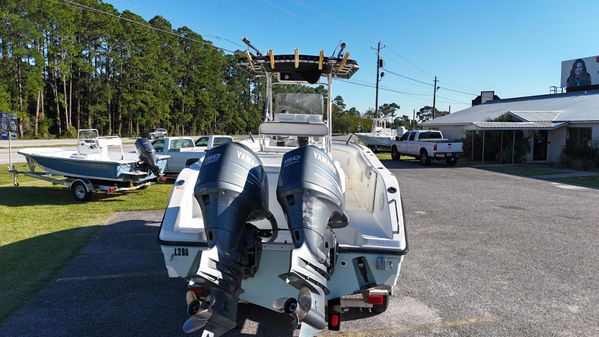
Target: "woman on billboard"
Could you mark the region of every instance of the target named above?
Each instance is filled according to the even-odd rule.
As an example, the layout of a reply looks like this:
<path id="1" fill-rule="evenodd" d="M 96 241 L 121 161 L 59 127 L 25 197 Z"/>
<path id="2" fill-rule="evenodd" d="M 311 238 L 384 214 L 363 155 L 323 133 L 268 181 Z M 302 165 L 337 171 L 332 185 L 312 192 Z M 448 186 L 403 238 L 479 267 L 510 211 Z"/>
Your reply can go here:
<path id="1" fill-rule="evenodd" d="M 574 60 L 574 62 L 572 67 L 570 71 L 570 75 L 567 80 L 567 87 L 587 86 L 591 85 L 591 79 L 590 75 L 587 71 L 585 62 L 581 59 Z"/>

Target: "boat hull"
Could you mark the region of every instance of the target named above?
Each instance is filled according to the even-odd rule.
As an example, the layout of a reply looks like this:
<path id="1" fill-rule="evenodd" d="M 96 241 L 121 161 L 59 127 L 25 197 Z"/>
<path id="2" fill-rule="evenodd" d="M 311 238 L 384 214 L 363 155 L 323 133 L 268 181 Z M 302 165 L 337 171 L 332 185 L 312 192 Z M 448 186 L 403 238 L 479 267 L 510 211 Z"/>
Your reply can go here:
<path id="1" fill-rule="evenodd" d="M 357 133 L 356 136 L 363 142 L 368 146 L 391 146 L 393 142 L 393 138 L 392 136 L 384 135 L 376 135 L 361 133 Z"/>
<path id="2" fill-rule="evenodd" d="M 327 282 L 330 293 L 326 296 L 327 300 L 338 298 L 356 293 L 374 287 L 383 287 L 391 290 L 399 276 L 403 255 L 396 255 L 374 251 L 372 252 L 340 252 L 334 268 L 335 271 Z M 274 276 L 285 274 L 289 271 L 290 256 L 293 245 L 273 244 L 271 245 L 264 245 L 260 262 L 260 268 L 253 277 L 243 280 L 241 287 L 244 291 L 240 296 L 240 300 L 249 302 L 271 310 L 273 301 L 282 297 L 297 297 L 297 289 Z M 193 278 L 199 262 L 199 257 L 206 248 L 192 245 L 181 245 L 172 245 L 162 244 L 161 247 L 169 277 Z M 369 280 L 364 281 L 362 273 L 358 270 L 356 260 L 361 258 L 365 261 L 368 269 Z M 181 254 L 180 252 L 188 253 L 188 255 Z M 381 263 L 383 257 L 385 262 Z"/>
<path id="3" fill-rule="evenodd" d="M 137 172 L 137 163 L 134 161 L 100 161 L 80 159 L 63 158 L 44 155 L 25 154 L 28 160 L 32 160 L 45 170 L 54 175 L 77 178 L 85 178 L 93 180 L 120 181 L 143 182 L 157 178 L 154 174 L 150 173 L 144 174 Z M 166 165 L 166 160 L 159 159 L 157 164 L 163 171 Z"/>

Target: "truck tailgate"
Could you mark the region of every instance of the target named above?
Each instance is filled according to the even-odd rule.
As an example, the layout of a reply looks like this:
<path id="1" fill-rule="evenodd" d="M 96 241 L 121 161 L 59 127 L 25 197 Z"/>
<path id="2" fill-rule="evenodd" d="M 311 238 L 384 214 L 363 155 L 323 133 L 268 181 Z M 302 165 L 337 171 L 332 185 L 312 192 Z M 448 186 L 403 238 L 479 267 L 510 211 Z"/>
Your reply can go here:
<path id="1" fill-rule="evenodd" d="M 434 152 L 447 153 L 459 153 L 463 152 L 462 146 L 462 142 L 437 142 L 439 143 L 435 143 L 436 147 L 436 151 Z"/>

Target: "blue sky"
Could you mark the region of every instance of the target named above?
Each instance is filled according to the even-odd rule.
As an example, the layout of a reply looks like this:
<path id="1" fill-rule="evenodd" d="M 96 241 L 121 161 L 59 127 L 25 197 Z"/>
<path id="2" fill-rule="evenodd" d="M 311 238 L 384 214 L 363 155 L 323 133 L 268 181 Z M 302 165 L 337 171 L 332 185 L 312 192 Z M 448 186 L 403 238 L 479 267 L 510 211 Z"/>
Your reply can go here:
<path id="1" fill-rule="evenodd" d="M 439 80 L 437 108 L 454 112 L 469 107 L 474 96 L 456 92 L 449 89 L 475 94 L 483 90 L 493 90 L 502 98 L 550 93 L 548 87 L 560 84 L 560 67 L 563 60 L 599 55 L 599 0 L 578 1 L 574 3 L 552 0 L 456 1 L 328 1 L 306 0 L 218 0 L 204 1 L 180 0 L 162 1 L 106 0 L 120 10 L 128 9 L 148 19 L 161 14 L 176 27 L 188 26 L 218 46 L 229 49 L 240 49 L 241 37 L 247 36 L 259 49 L 266 50 L 273 48 L 276 53 L 292 53 L 294 48 L 299 48 L 301 53 L 316 55 L 321 48 L 329 56 L 339 41 L 345 41 L 352 58 L 359 62 L 361 68 L 351 81 L 373 86 L 376 79 L 376 51 L 372 49 L 380 40 L 386 47 L 380 52 L 388 70 L 380 85 L 393 91 L 380 90 L 379 104 L 395 102 L 401 106 L 399 113 L 411 116 L 413 110 L 432 104 L 432 82 L 435 75 Z M 342 95 L 348 107 L 356 106 L 361 112 L 374 107 L 375 89 L 348 83 L 335 82 L 333 95 Z M 390 71 L 430 84 L 428 85 L 394 75 Z"/>

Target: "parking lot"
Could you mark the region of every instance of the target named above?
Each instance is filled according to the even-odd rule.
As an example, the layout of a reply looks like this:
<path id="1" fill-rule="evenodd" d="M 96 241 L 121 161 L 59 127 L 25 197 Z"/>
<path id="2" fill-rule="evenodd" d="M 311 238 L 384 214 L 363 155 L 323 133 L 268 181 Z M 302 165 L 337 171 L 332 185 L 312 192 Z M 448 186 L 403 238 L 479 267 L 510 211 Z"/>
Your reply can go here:
<path id="1" fill-rule="evenodd" d="M 380 315 L 349 313 L 342 325 L 343 336 L 599 336 L 599 189 L 571 188 L 546 181 L 506 175 L 468 167 L 449 168 L 444 165 L 421 166 L 411 162 L 385 162 L 386 166 L 397 176 L 406 209 L 410 249 L 388 311 Z M 156 237 L 162 211 L 121 213 L 98 232 L 97 237 L 35 298 L 0 328 L 0 336 L 182 336 L 181 325 L 185 319 L 184 282 L 167 278 Z M 242 305 L 238 316 L 244 327 L 225 336 L 292 336 L 288 329 L 290 318 L 256 306 Z M 332 331 L 323 335 L 339 335 Z"/>

